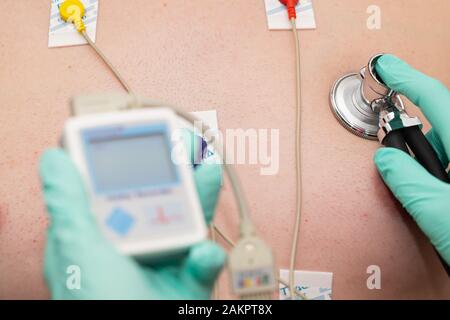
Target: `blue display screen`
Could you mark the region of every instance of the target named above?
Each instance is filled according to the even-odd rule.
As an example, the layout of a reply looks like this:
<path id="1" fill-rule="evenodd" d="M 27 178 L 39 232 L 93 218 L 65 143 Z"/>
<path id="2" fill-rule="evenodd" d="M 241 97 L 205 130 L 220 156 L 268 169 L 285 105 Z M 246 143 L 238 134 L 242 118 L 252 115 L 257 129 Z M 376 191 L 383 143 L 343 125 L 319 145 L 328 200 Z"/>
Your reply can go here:
<path id="1" fill-rule="evenodd" d="M 177 170 L 171 158 L 170 142 L 166 125 L 158 124 L 159 125 L 132 126 L 134 127 L 119 126 L 89 129 L 82 132 L 88 167 L 96 193 L 109 193 L 129 191 L 146 188 L 167 187 L 177 182 Z"/>

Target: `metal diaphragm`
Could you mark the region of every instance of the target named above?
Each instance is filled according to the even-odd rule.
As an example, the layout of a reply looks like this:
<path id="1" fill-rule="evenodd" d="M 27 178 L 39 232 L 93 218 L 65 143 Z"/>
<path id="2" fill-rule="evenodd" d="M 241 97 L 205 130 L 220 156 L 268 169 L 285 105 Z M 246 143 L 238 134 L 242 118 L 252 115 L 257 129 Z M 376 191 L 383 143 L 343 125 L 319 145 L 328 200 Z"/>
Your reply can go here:
<path id="1" fill-rule="evenodd" d="M 377 135 L 379 128 L 379 113 L 373 111 L 370 105 L 364 100 L 362 93 L 362 79 L 360 75 L 356 73 L 352 73 L 344 76 L 336 81 L 332 88 L 330 96 L 331 102 L 331 109 L 340 123 L 348 130 L 357 136 L 372 140 L 377 140 Z"/>

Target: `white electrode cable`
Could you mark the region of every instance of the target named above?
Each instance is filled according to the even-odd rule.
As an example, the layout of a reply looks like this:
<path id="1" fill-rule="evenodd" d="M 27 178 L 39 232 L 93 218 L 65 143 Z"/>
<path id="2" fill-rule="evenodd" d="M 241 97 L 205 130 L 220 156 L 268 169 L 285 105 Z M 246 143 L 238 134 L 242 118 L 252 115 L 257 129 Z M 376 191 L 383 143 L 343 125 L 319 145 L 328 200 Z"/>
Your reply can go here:
<path id="1" fill-rule="evenodd" d="M 113 73 L 118 80 L 127 92 L 131 95 L 133 95 L 131 88 L 125 80 L 121 75 L 117 69 L 96 45 L 89 36 L 85 30 L 79 32 L 85 38 L 88 43 L 96 52 Z"/>
<path id="2" fill-rule="evenodd" d="M 302 103 L 301 88 L 301 78 L 300 55 L 300 46 L 296 20 L 297 19 L 294 18 L 290 19 L 295 44 L 296 78 L 296 114 L 295 137 L 296 189 L 296 200 L 295 221 L 291 248 L 289 268 L 289 281 L 288 283 L 277 277 L 278 282 L 288 287 L 293 300 L 295 296 L 307 301 L 307 297 L 296 289 L 294 281 L 295 277 L 295 266 L 297 255 L 299 232 L 300 232 L 302 205 L 302 195 L 301 146 L 301 107 Z M 216 226 L 214 227 L 217 232 L 230 246 L 234 247 L 234 243 Z"/>
<path id="3" fill-rule="evenodd" d="M 291 22 L 295 44 L 296 76 L 296 129 L 295 146 L 296 168 L 296 208 L 294 229 L 291 249 L 289 273 L 289 284 L 290 292 L 297 292 L 294 282 L 295 262 L 296 262 L 299 234 L 301 221 L 302 201 L 302 183 L 301 160 L 301 99 L 302 101 L 301 92 L 301 80 L 300 57 L 300 47 L 298 34 L 297 30 L 296 19 L 292 17 Z M 291 295 L 292 299 L 293 295 Z"/>
<path id="4" fill-rule="evenodd" d="M 72 23 L 77 31 L 82 36 L 109 68 L 125 89 L 130 95 L 134 96 L 132 92 L 130 87 L 124 79 L 119 72 L 92 40 L 88 34 L 85 23 L 83 20 L 86 10 L 84 4 L 79 0 L 66 0 L 59 4 L 59 13 L 62 20 L 68 23 Z"/>
<path id="5" fill-rule="evenodd" d="M 238 206 L 238 211 L 240 219 L 240 234 L 243 236 L 250 236 L 254 234 L 254 228 L 249 213 L 246 199 L 245 199 L 242 187 L 236 173 L 235 168 L 227 163 L 226 158 L 226 151 L 224 150 L 220 151 L 219 148 L 215 148 L 217 155 L 222 161 L 222 165 L 226 175 L 229 179 L 235 200 Z M 141 101 L 138 101 L 138 105 L 145 107 L 167 107 L 173 110 L 177 115 L 186 120 L 198 130 L 204 138 L 207 143 L 210 143 L 215 140 L 210 136 L 211 132 L 209 126 L 205 125 L 198 118 L 176 106 L 170 105 L 160 102 L 145 99 Z"/>

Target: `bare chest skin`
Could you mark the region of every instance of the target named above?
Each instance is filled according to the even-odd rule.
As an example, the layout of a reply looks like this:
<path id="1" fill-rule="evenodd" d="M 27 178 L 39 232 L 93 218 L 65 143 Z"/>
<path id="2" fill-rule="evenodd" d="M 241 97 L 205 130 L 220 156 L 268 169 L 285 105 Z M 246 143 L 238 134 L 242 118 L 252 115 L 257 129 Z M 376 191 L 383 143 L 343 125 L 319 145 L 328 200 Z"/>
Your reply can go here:
<path id="1" fill-rule="evenodd" d="M 372 162 L 372 157 L 379 144 L 352 136 L 336 122 L 330 110 L 328 101 L 330 86 L 342 74 L 360 69 L 375 52 L 391 52 L 423 71 L 450 85 L 448 51 L 450 33 L 446 14 L 450 8 L 447 0 L 421 1 L 417 0 L 377 1 L 382 13 L 381 30 L 369 30 L 366 25 L 368 7 L 374 1 L 348 0 L 331 0 L 314 2 L 318 30 L 301 32 L 303 109 L 302 142 L 303 166 L 303 215 L 297 265 L 298 269 L 334 272 L 333 295 L 336 299 L 450 298 L 450 284 L 428 241 L 382 183 Z M 293 43 L 290 32 L 271 32 L 267 29 L 262 1 L 253 0 L 253 11 L 245 10 L 242 1 L 136 1 L 126 8 L 126 16 L 117 18 L 115 14 L 123 4 L 121 0 L 110 0 L 100 10 L 97 43 L 121 71 L 135 91 L 147 97 L 170 102 L 191 110 L 217 109 L 220 129 L 280 129 L 279 170 L 276 175 L 262 176 L 258 165 L 239 165 L 238 169 L 258 231 L 275 250 L 279 267 L 288 268 L 295 204 L 294 149 L 295 112 Z M 7 10 L 0 11 L 0 17 L 9 28 L 0 30 L 0 122 L 0 294 L 0 298 L 45 298 L 49 296 L 43 278 L 43 259 L 47 221 L 37 173 L 38 158 L 44 149 L 57 145 L 62 126 L 69 113 L 68 102 L 72 94 L 121 90 L 120 86 L 88 46 L 58 49 L 47 49 L 49 4 L 5 0 Z M 217 213 L 217 223 L 232 235 L 236 235 L 237 216 L 229 185 L 225 183 Z M 366 269 L 372 265 L 380 266 L 382 275 L 381 290 L 368 290 Z M 221 282 L 222 298 L 230 297 L 225 276 Z M 417 109 L 408 105 L 409 111 L 425 120 Z"/>

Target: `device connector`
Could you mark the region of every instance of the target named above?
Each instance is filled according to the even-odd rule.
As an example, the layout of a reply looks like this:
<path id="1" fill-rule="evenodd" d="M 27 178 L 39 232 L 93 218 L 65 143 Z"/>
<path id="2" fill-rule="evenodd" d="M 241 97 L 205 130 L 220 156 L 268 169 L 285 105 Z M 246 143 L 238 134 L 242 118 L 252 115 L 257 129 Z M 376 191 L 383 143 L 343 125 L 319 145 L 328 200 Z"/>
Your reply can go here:
<path id="1" fill-rule="evenodd" d="M 242 238 L 233 249 L 229 256 L 229 269 L 231 273 L 233 292 L 243 299 L 271 299 L 275 289 L 276 280 L 274 272 L 274 261 L 271 249 L 259 238 L 255 236 L 248 236 Z"/>
<path id="2" fill-rule="evenodd" d="M 296 7 L 299 1 L 300 0 L 279 0 L 282 4 L 286 6 L 288 12 L 288 16 L 290 20 L 292 19 L 296 19 Z"/>

